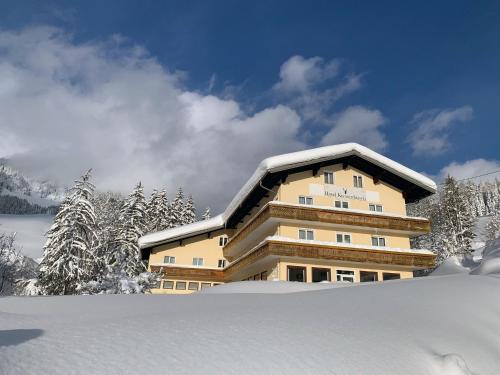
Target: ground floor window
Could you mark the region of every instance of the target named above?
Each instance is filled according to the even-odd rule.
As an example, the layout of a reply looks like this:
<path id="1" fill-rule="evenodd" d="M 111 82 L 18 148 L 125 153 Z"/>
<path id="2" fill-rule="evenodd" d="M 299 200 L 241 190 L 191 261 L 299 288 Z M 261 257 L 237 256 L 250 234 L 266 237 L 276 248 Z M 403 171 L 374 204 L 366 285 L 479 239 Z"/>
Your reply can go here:
<path id="1" fill-rule="evenodd" d="M 173 281 L 169 281 L 165 280 L 163 282 L 163 289 L 173 289 L 174 286 L 174 282 Z"/>
<path id="2" fill-rule="evenodd" d="M 330 273 L 330 269 L 324 268 L 312 268 L 312 282 L 330 281 L 331 280 Z"/>
<path id="3" fill-rule="evenodd" d="M 253 280 L 260 280 L 260 274 L 260 273 L 253 276 Z"/>
<path id="4" fill-rule="evenodd" d="M 199 283 L 197 282 L 189 282 L 188 287 L 189 290 L 196 291 L 199 289 Z"/>
<path id="5" fill-rule="evenodd" d="M 363 282 L 371 282 L 378 281 L 378 273 L 376 272 L 364 271 L 360 271 L 360 281 Z"/>
<path id="6" fill-rule="evenodd" d="M 261 273 L 261 280 L 267 280 L 267 271 L 265 271 Z"/>
<path id="7" fill-rule="evenodd" d="M 306 268 L 304 267 L 295 267 L 289 266 L 287 270 L 288 277 L 288 281 L 305 282 L 306 280 Z"/>
<path id="8" fill-rule="evenodd" d="M 181 281 L 177 281 L 176 284 L 176 285 L 175 289 L 178 290 L 185 290 L 186 288 L 186 282 Z"/>
<path id="9" fill-rule="evenodd" d="M 211 284 L 209 283 L 201 283 L 201 289 L 205 289 L 206 288 L 211 287 Z"/>
<path id="10" fill-rule="evenodd" d="M 175 264 L 176 260 L 175 257 L 171 256 L 165 256 L 164 259 L 164 263 L 169 264 Z"/>
<path id="11" fill-rule="evenodd" d="M 344 282 L 354 282 L 354 271 L 346 270 L 338 270 L 336 271 L 337 281 Z"/>
<path id="12" fill-rule="evenodd" d="M 399 279 L 401 278 L 399 273 L 390 273 L 384 272 L 383 275 L 383 280 L 390 280 Z"/>

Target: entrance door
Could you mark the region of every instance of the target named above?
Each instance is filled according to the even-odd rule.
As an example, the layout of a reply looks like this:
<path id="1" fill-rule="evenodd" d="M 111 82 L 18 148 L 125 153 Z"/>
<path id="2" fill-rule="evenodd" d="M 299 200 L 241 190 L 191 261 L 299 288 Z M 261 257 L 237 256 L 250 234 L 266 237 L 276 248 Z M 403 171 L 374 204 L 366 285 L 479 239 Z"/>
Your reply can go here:
<path id="1" fill-rule="evenodd" d="M 288 281 L 305 282 L 306 280 L 306 268 L 304 267 L 295 267 L 289 266 L 287 270 L 288 276 Z"/>
<path id="2" fill-rule="evenodd" d="M 312 268 L 312 282 L 330 281 L 331 280 L 330 273 L 330 269 L 322 268 Z"/>
<path id="3" fill-rule="evenodd" d="M 371 282 L 378 281 L 378 276 L 377 272 L 361 271 L 360 272 L 360 281 L 363 282 Z"/>

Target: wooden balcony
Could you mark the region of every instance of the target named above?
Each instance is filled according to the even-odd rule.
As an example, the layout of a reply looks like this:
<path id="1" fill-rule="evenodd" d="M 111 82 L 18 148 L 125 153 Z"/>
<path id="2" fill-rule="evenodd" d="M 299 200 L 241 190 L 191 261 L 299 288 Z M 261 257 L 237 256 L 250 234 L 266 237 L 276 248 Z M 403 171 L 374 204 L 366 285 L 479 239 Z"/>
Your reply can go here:
<path id="1" fill-rule="evenodd" d="M 268 256 L 292 258 L 297 258 L 313 260 L 324 260 L 345 262 L 376 265 L 385 265 L 400 266 L 411 270 L 431 268 L 435 265 L 435 255 L 426 253 L 382 250 L 367 248 L 357 248 L 332 245 L 301 243 L 291 241 L 275 240 L 272 239 L 265 242 L 249 254 L 240 258 L 229 265 L 224 271 L 226 280 L 231 280 L 231 276 L 246 267 Z"/>
<path id="2" fill-rule="evenodd" d="M 185 280 L 219 282 L 224 282 L 224 272 L 221 268 L 220 270 L 194 267 L 178 267 L 172 266 L 150 265 L 151 272 L 160 273 L 164 279 Z"/>
<path id="3" fill-rule="evenodd" d="M 373 228 L 394 231 L 398 231 L 407 233 L 411 235 L 418 235 L 430 232 L 430 223 L 427 219 L 408 217 L 393 216 L 370 213 L 355 212 L 347 210 L 322 208 L 307 206 L 291 205 L 280 203 L 269 202 L 242 228 L 233 235 L 228 243 L 224 248 L 224 255 L 230 258 L 240 241 L 248 236 L 269 219 L 288 220 L 303 222 L 315 222 L 366 228 Z"/>

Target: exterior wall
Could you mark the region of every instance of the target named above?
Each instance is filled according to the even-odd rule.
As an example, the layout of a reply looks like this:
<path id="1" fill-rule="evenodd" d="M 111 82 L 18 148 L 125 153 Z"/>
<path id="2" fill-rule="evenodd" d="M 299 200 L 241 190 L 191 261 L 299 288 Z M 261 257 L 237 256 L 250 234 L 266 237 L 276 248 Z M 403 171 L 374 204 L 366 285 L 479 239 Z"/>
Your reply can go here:
<path id="1" fill-rule="evenodd" d="M 313 196 L 314 205 L 329 206 L 333 206 L 335 200 L 349 201 L 349 209 L 369 210 L 369 203 L 382 204 L 384 212 L 398 214 L 406 215 L 406 205 L 401 191 L 381 181 L 375 184 L 372 177 L 364 172 L 350 167 L 343 171 L 341 164 L 331 166 L 322 168 L 318 172 L 316 176 L 312 176 L 312 171 L 306 171 L 289 175 L 286 182 L 280 185 L 278 196 L 278 200 L 289 203 L 297 204 L 300 195 L 307 196 L 311 196 L 310 191 L 310 184 L 324 185 L 324 177 L 323 173 L 326 171 L 334 173 L 334 186 L 353 188 L 353 175 L 359 175 L 363 177 L 363 190 L 367 191 L 371 191 L 379 193 L 380 201 L 373 201 L 365 200 L 336 198 L 329 196 Z"/>
<path id="2" fill-rule="evenodd" d="M 149 264 L 164 264 L 164 256 L 174 256 L 176 259 L 176 264 L 181 265 L 191 266 L 193 258 L 204 258 L 204 267 L 217 267 L 219 259 L 224 259 L 222 251 L 223 247 L 219 245 L 219 237 L 227 235 L 224 229 L 211 233 L 211 238 L 208 238 L 206 234 L 201 235 L 183 240 L 181 246 L 179 241 L 155 247 L 151 252 L 149 260 Z"/>
<path id="3" fill-rule="evenodd" d="M 410 248 L 410 242 L 408 236 L 389 233 L 374 229 L 362 230 L 364 229 L 334 228 L 336 227 L 328 228 L 323 226 L 286 223 L 281 223 L 278 228 L 277 234 L 280 236 L 286 237 L 294 239 L 299 239 L 298 229 L 312 229 L 314 232 L 314 240 L 325 242 L 336 242 L 336 233 L 351 234 L 351 243 L 354 245 L 372 245 L 371 237 L 376 235 L 377 236 L 385 237 L 386 243 L 386 247 L 408 249 Z"/>
<path id="4" fill-rule="evenodd" d="M 159 265 L 164 264 L 164 256 L 172 256 L 176 258 L 175 265 L 192 266 L 193 258 L 204 258 L 204 263 L 203 267 L 217 268 L 219 259 L 224 259 L 222 251 L 223 247 L 219 245 L 219 239 L 222 235 L 227 237 L 227 231 L 223 230 L 219 230 L 212 233 L 210 238 L 205 234 L 183 240 L 181 246 L 179 241 L 155 247 L 151 252 L 149 260 L 149 269 L 151 269 L 151 265 Z M 181 278 L 169 278 L 161 281 L 160 287 L 150 290 L 154 294 L 189 294 L 195 291 L 187 289 L 189 282 L 198 282 L 201 289 L 201 282 L 214 286 L 214 282 L 210 280 L 192 280 Z M 174 281 L 174 285 L 174 289 L 163 289 L 163 282 L 164 280 Z M 175 289 L 175 285 L 177 281 L 186 282 L 186 290 L 179 290 Z"/>
<path id="5" fill-rule="evenodd" d="M 360 271 L 364 271 L 377 272 L 379 282 L 383 280 L 383 273 L 395 273 L 399 274 L 401 279 L 413 278 L 413 272 L 392 267 L 383 268 L 381 267 L 371 267 L 367 265 L 334 263 L 311 260 L 301 260 L 297 261 L 293 260 L 281 260 L 278 265 L 278 280 L 287 281 L 287 270 L 288 266 L 298 267 L 302 267 L 306 268 L 306 282 L 312 282 L 312 268 L 324 268 L 330 270 L 331 280 L 332 282 L 336 282 L 336 270 L 345 270 L 354 271 L 354 282 L 360 282 Z"/>

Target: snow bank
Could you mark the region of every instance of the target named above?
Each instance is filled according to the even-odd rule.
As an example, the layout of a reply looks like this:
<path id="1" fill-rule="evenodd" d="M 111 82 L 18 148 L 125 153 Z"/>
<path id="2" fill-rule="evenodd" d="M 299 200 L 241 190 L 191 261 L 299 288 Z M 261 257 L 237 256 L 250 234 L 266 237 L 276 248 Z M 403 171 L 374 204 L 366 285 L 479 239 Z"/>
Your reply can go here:
<path id="1" fill-rule="evenodd" d="M 500 321 L 498 317 L 500 298 L 493 298 L 500 289 L 500 277 L 456 275 L 353 285 L 349 287 L 333 288 L 308 284 L 299 286 L 309 291 L 298 292 L 297 286 L 271 282 L 251 282 L 248 289 L 260 288 L 260 293 L 244 293 L 245 283 L 234 284 L 234 293 L 215 293 L 232 287 L 213 287 L 213 293 L 198 293 L 191 295 L 118 295 L 0 298 L 0 374 L 186 374 L 347 374 L 351 375 L 406 374 L 413 375 L 498 374 L 500 367 Z M 288 288 L 294 293 L 274 293 L 274 289 Z"/>
<path id="2" fill-rule="evenodd" d="M 321 290 L 352 285 L 352 283 L 327 283 L 329 282 L 312 284 L 300 283 L 294 283 L 282 281 L 271 281 L 267 282 L 261 281 L 245 281 L 241 282 L 235 282 L 221 285 L 211 288 L 204 289 L 197 293 L 208 294 L 229 294 L 252 293 L 277 294 L 295 293 L 299 292 L 315 290 Z"/>

